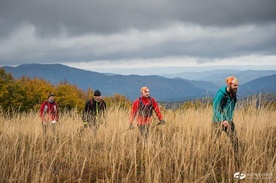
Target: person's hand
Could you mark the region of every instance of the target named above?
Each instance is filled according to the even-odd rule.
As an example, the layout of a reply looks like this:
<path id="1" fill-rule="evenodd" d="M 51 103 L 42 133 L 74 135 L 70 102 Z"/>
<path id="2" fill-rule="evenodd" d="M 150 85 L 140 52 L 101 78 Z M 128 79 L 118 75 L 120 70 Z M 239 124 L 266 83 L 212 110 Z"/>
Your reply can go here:
<path id="1" fill-rule="evenodd" d="M 131 122 L 129 125 L 129 130 L 133 130 L 134 128 L 133 124 Z"/>
<path id="2" fill-rule="evenodd" d="M 163 120 L 160 120 L 158 124 L 160 125 L 161 124 L 165 124 L 167 123 Z"/>
<path id="3" fill-rule="evenodd" d="M 231 127 L 228 122 L 228 120 L 227 122 L 226 120 L 222 122 L 222 126 L 226 128 L 230 128 Z"/>

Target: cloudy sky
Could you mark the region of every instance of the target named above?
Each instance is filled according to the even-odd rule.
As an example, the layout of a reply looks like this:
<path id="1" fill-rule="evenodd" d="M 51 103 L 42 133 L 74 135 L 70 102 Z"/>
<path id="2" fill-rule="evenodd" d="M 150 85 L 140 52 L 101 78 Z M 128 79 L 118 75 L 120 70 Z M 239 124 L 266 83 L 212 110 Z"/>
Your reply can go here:
<path id="1" fill-rule="evenodd" d="M 151 72 L 162 72 L 173 73 L 196 67 L 201 68 L 205 66 L 212 68 L 219 66 L 223 68 L 260 69 L 276 69 L 276 0 L 270 0 L 179 0 L 142 0 L 136 1 L 126 0 L 6 0 L 0 0 L 0 66 L 8 65 L 13 66 L 31 63 L 59 63 L 78 68 L 103 72 L 110 72 L 124 74 L 136 73 L 141 74 L 147 74 Z"/>

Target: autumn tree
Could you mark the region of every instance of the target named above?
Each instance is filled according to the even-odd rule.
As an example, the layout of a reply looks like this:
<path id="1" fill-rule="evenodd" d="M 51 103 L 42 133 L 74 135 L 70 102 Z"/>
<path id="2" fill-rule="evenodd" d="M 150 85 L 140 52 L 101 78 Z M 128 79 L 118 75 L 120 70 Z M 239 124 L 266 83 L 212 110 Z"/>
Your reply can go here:
<path id="1" fill-rule="evenodd" d="M 83 110 L 85 102 L 89 99 L 93 98 L 94 92 L 92 88 L 88 88 L 87 93 L 77 87 L 76 85 L 69 84 L 67 80 L 64 81 L 55 86 L 50 82 L 43 79 L 35 78 L 32 79 L 28 77 L 23 76 L 15 81 L 14 77 L 10 74 L 7 74 L 4 69 L 0 69 L 0 105 L 2 109 L 6 112 L 28 112 L 31 110 L 38 110 L 40 106 L 43 101 L 47 100 L 49 94 L 54 93 L 56 100 L 60 109 L 70 111 L 73 109 L 77 109 L 79 112 Z M 132 103 L 129 99 L 124 96 L 116 93 L 113 97 L 105 97 L 104 99 L 108 106 L 115 106 L 124 109 L 129 109 Z"/>
<path id="2" fill-rule="evenodd" d="M 92 88 L 90 87 L 89 87 L 86 94 L 86 100 L 92 99 L 94 95 L 94 92 Z"/>
<path id="3" fill-rule="evenodd" d="M 79 112 L 80 111 L 83 110 L 85 101 L 85 97 L 86 99 L 84 92 L 75 85 L 70 84 L 66 82 L 62 83 L 59 83 L 56 87 L 55 92 L 56 100 L 58 103 L 60 109 L 69 110 L 71 110 L 77 108 Z"/>
<path id="4" fill-rule="evenodd" d="M 129 99 L 122 95 L 118 94 L 114 94 L 114 96 L 112 97 L 105 97 L 105 101 L 108 107 L 109 106 L 114 106 L 124 109 L 129 109 L 131 107 L 132 103 Z"/>
<path id="5" fill-rule="evenodd" d="M 2 108 L 5 112 L 11 113 L 13 111 L 17 111 L 21 112 L 23 110 L 24 96 L 24 92 L 20 86 L 16 82 L 14 78 L 11 74 L 7 74 L 4 69 L 0 69 L 0 104 Z"/>
<path id="6" fill-rule="evenodd" d="M 43 79 L 37 79 L 39 78 L 30 79 L 28 76 L 27 78 L 23 76 L 15 82 L 21 87 L 24 92 L 25 98 L 24 103 L 24 107 L 25 111 L 27 111 L 31 109 L 38 109 L 40 105 L 43 101 L 47 99 L 48 95 L 54 91 L 56 89 L 55 88 L 50 82 Z"/>

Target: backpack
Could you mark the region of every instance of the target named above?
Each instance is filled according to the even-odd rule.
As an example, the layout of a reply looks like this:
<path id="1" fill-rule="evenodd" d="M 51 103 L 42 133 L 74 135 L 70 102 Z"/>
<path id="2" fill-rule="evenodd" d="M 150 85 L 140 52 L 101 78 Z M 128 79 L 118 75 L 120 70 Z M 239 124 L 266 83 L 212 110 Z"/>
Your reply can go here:
<path id="1" fill-rule="evenodd" d="M 91 110 L 93 106 L 94 102 L 93 98 L 92 100 L 91 98 L 90 101 L 89 110 Z M 102 105 L 102 100 L 103 102 L 102 98 L 99 102 L 99 107 L 103 106 Z"/>
<path id="2" fill-rule="evenodd" d="M 83 111 L 82 119 L 85 121 L 90 121 L 88 120 L 90 115 L 91 115 L 95 117 L 96 113 L 97 115 L 95 108 L 93 108 L 94 100 L 92 99 L 90 99 L 86 104 L 88 103 L 88 107 L 87 111 L 85 108 Z M 100 110 L 101 110 L 104 104 L 103 100 L 100 100 L 99 103 Z M 103 112 L 105 111 L 100 111 Z"/>
<path id="3" fill-rule="evenodd" d="M 51 116 L 53 117 L 51 118 L 58 117 L 58 112 L 57 103 L 54 101 L 52 104 L 52 108 L 50 103 L 47 99 L 45 102 L 44 100 L 44 108 L 42 104 L 41 106 L 40 111 L 40 116 L 42 116 L 46 114 L 46 113 L 50 115 Z"/>
<path id="4" fill-rule="evenodd" d="M 47 100 L 43 103 L 45 103 L 45 108 L 46 106 L 51 113 L 56 112 L 57 108 L 56 106 L 57 106 L 55 101 L 53 102 L 54 110 L 55 111 L 51 111 L 50 107 L 49 106 L 51 105 L 49 101 Z"/>
<path id="5" fill-rule="evenodd" d="M 150 104 L 146 105 L 142 102 L 142 98 L 140 96 L 139 98 L 139 115 L 144 117 L 148 117 L 152 116 L 153 110 L 153 104 L 151 96 L 150 98 L 149 96 L 150 100 Z"/>
<path id="6" fill-rule="evenodd" d="M 223 111 L 223 109 L 225 106 L 228 100 L 228 94 L 223 93 L 225 94 L 224 95 L 220 104 L 220 110 Z M 236 97 L 234 97 L 234 106 L 236 102 L 237 101 Z"/>

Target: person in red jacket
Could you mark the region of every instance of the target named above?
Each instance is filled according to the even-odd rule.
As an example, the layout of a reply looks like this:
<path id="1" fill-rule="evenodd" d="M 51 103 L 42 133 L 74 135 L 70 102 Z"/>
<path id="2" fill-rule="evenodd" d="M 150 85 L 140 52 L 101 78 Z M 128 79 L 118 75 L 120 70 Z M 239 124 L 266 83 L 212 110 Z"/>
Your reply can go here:
<path id="1" fill-rule="evenodd" d="M 58 107 L 57 103 L 56 103 L 54 98 L 54 94 L 49 94 L 48 99 L 42 103 L 40 109 L 39 114 L 41 119 L 44 132 L 46 132 L 47 128 L 47 127 L 50 123 L 52 127 L 52 129 L 55 133 L 55 125 L 57 122 L 59 117 L 58 112 Z"/>
<path id="2" fill-rule="evenodd" d="M 129 129 L 133 129 L 133 122 L 136 117 L 137 128 L 138 127 L 140 131 L 140 132 L 143 137 L 147 138 L 149 134 L 149 130 L 150 124 L 152 120 L 151 118 L 153 114 L 153 111 L 155 111 L 156 115 L 157 116 L 159 120 L 159 124 L 165 124 L 165 121 L 164 121 L 160 110 L 158 104 L 154 98 L 150 97 L 149 88 L 145 86 L 141 88 L 140 93 L 141 91 L 141 97 L 140 97 L 134 101 L 130 115 L 130 119 Z"/>

